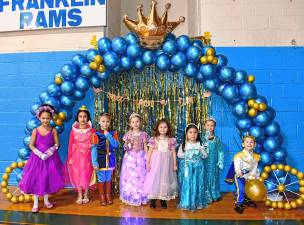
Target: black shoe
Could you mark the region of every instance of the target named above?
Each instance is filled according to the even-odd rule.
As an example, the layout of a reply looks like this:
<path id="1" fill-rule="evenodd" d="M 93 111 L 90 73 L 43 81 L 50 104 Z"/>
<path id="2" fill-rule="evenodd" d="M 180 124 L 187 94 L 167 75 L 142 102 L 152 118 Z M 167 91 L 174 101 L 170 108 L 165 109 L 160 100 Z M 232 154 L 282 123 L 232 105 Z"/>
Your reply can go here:
<path id="1" fill-rule="evenodd" d="M 243 205 L 236 205 L 234 209 L 234 210 L 240 214 L 241 214 L 244 212 L 244 208 Z"/>
<path id="2" fill-rule="evenodd" d="M 151 199 L 150 202 L 150 208 L 151 208 L 155 209 L 156 207 L 156 200 L 155 199 Z"/>
<path id="3" fill-rule="evenodd" d="M 160 202 L 161 204 L 161 208 L 166 209 L 167 207 L 166 201 L 165 200 L 161 200 Z"/>
<path id="4" fill-rule="evenodd" d="M 256 203 L 251 200 L 246 198 L 244 201 L 244 204 L 247 206 L 255 208 L 257 207 Z"/>

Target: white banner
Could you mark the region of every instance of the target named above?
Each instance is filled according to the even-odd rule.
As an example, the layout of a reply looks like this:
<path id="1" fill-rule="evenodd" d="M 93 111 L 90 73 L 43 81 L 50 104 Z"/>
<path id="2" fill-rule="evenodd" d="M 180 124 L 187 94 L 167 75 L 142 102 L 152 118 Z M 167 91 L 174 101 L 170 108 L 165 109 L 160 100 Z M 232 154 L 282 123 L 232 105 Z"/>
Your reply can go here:
<path id="1" fill-rule="evenodd" d="M 0 0 L 0 32 L 9 31 L 16 31 L 40 29 L 49 29 L 73 27 L 106 26 L 106 0 Z"/>

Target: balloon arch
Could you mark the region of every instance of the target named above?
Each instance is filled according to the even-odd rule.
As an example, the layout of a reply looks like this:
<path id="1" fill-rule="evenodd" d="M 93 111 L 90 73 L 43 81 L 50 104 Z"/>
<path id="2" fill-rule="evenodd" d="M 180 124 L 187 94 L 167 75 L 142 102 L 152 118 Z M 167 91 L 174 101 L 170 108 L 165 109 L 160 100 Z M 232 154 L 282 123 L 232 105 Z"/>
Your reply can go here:
<path id="1" fill-rule="evenodd" d="M 172 33 L 168 34 L 161 48 L 157 50 L 145 49 L 139 45 L 139 41 L 135 33 L 129 33 L 123 37 L 116 37 L 112 40 L 106 37 L 100 38 L 95 49 L 89 49 L 84 54 L 77 54 L 73 57 L 71 62 L 67 62 L 55 76 L 53 81 L 39 96 L 40 101 L 31 107 L 32 118 L 26 124 L 26 135 L 23 140 L 24 147 L 19 149 L 17 163 L 27 160 L 31 152 L 28 147 L 32 131 L 41 124 L 35 116 L 35 112 L 41 104 L 46 103 L 54 106 L 58 113 L 56 118 L 51 122 L 60 134 L 64 128 L 64 122 L 71 120 L 74 103 L 83 99 L 90 87 L 98 88 L 110 75 L 133 69 L 140 71 L 146 66 L 154 64 L 161 71 L 178 72 L 203 84 L 205 88 L 222 97 L 229 105 L 235 118 L 235 124 L 242 136 L 248 133 L 256 138 L 257 144 L 255 151 L 261 155 L 260 167 L 273 164 L 286 164 L 287 151 L 281 147 L 283 141 L 279 125 L 274 119 L 276 114 L 274 109 L 269 106 L 265 97 L 258 95 L 256 87 L 253 83 L 255 78 L 242 70 L 236 70 L 228 65 L 227 59 L 224 55 L 216 54 L 214 47 L 205 45 L 201 40 L 192 40 L 186 35 L 175 37 Z M 17 181 L 22 177 L 17 175 Z"/>

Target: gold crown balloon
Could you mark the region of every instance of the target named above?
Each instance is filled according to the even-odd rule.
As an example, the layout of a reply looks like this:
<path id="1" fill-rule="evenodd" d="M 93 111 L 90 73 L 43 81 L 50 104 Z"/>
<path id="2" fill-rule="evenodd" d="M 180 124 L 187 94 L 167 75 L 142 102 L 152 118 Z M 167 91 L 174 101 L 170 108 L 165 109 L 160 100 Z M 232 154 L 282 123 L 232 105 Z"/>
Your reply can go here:
<path id="1" fill-rule="evenodd" d="M 150 15 L 146 18 L 143 14 L 143 5 L 139 4 L 137 8 L 137 15 L 138 19 L 137 21 L 129 19 L 127 15 L 124 16 L 123 20 L 126 25 L 130 31 L 135 32 L 139 38 L 141 46 L 150 49 L 159 49 L 162 44 L 167 34 L 171 32 L 181 23 L 185 21 L 185 17 L 179 17 L 179 20 L 174 22 L 167 22 L 168 15 L 168 11 L 172 5 L 168 2 L 165 6 L 165 11 L 160 18 L 157 13 L 156 8 L 157 1 L 152 0 Z"/>

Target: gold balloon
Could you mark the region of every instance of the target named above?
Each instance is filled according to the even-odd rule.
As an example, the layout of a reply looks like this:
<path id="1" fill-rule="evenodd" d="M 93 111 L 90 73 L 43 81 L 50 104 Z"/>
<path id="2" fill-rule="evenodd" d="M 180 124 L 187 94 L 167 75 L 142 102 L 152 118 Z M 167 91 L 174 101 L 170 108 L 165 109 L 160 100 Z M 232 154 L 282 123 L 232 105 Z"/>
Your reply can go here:
<path id="1" fill-rule="evenodd" d="M 2 188 L 2 192 L 3 194 L 7 194 L 8 192 L 8 188 Z"/>
<path id="2" fill-rule="evenodd" d="M 272 200 L 267 199 L 265 202 L 266 207 L 267 206 L 270 206 L 272 202 L 270 201 Z"/>
<path id="3" fill-rule="evenodd" d="M 258 180 L 262 182 L 264 182 L 264 179 L 261 177 L 259 177 Z"/>
<path id="4" fill-rule="evenodd" d="M 58 116 L 59 115 L 55 114 L 53 116 L 53 121 L 57 120 Z"/>
<path id="5" fill-rule="evenodd" d="M 99 66 L 103 61 L 103 57 L 100 55 L 96 55 L 96 58 L 95 56 L 94 62 L 98 64 Z"/>
<path id="6" fill-rule="evenodd" d="M 208 63 L 212 63 L 214 59 L 214 56 L 213 55 L 209 55 L 208 57 L 207 55 L 207 59 Z"/>
<path id="7" fill-rule="evenodd" d="M 24 202 L 25 198 L 24 199 L 24 195 L 20 195 L 19 197 L 18 195 L 18 202 Z"/>
<path id="8" fill-rule="evenodd" d="M 299 197 L 296 201 L 297 205 L 300 206 L 303 204 L 303 200 L 300 198 Z"/>
<path id="9" fill-rule="evenodd" d="M 291 207 L 290 203 L 286 202 L 284 204 L 284 209 L 288 210 L 292 208 Z"/>
<path id="10" fill-rule="evenodd" d="M 276 203 L 275 201 L 271 203 L 271 207 L 273 208 L 277 208 L 278 205 L 277 202 Z"/>
<path id="11" fill-rule="evenodd" d="M 302 172 L 298 172 L 297 175 L 298 180 L 299 179 L 303 179 L 304 175 Z"/>
<path id="12" fill-rule="evenodd" d="M 262 172 L 260 176 L 265 180 L 266 179 L 270 176 L 269 175 L 267 172 Z"/>
<path id="13" fill-rule="evenodd" d="M 280 209 L 284 208 L 284 202 L 280 201 L 278 202 L 277 203 L 277 207 Z"/>
<path id="14" fill-rule="evenodd" d="M 286 189 L 285 185 L 283 184 L 281 184 L 277 186 L 277 190 L 280 192 L 284 192 Z"/>
<path id="15" fill-rule="evenodd" d="M 255 80 L 255 76 L 251 75 L 248 75 L 247 78 L 247 82 L 249 83 L 253 83 Z"/>
<path id="16" fill-rule="evenodd" d="M 267 105 L 264 103 L 259 103 L 258 110 L 261 111 L 265 111 L 267 109 Z"/>
<path id="17" fill-rule="evenodd" d="M 257 114 L 257 110 L 254 108 L 250 108 L 248 111 L 248 115 L 251 117 L 255 117 Z"/>
<path id="18" fill-rule="evenodd" d="M 63 82 L 63 80 L 61 76 L 56 76 L 54 81 L 56 85 L 61 85 Z"/>
<path id="19" fill-rule="evenodd" d="M 215 50 L 212 48 L 208 48 L 206 52 L 206 55 L 209 56 L 214 56 L 215 54 Z"/>
<path id="20" fill-rule="evenodd" d="M 64 112 L 59 112 L 58 114 L 58 118 L 62 120 L 65 120 L 66 118 L 66 113 Z"/>
<path id="21" fill-rule="evenodd" d="M 24 162 L 18 162 L 17 164 L 18 168 L 23 168 L 25 164 Z"/>
<path id="22" fill-rule="evenodd" d="M 292 208 L 297 208 L 297 203 L 295 201 L 291 201 L 290 204 Z"/>
<path id="23" fill-rule="evenodd" d="M 302 194 L 301 193 L 300 198 L 304 200 L 304 194 Z"/>
<path id="24" fill-rule="evenodd" d="M 9 174 L 8 173 L 4 173 L 2 177 L 3 180 L 6 181 L 7 181 L 8 178 L 9 180 Z"/>
<path id="25" fill-rule="evenodd" d="M 218 60 L 215 56 L 212 62 L 212 64 L 216 65 L 217 63 L 218 65 Z"/>
<path id="26" fill-rule="evenodd" d="M 6 173 L 11 173 L 12 170 L 11 167 L 7 167 L 5 170 Z"/>
<path id="27" fill-rule="evenodd" d="M 259 110 L 259 103 L 254 103 L 253 108 L 257 110 Z"/>
<path id="28" fill-rule="evenodd" d="M 254 201 L 261 201 L 265 199 L 267 192 L 267 190 L 263 182 L 260 181 L 256 179 L 254 180 L 250 180 L 246 181 L 245 188 L 245 192 L 248 198 Z"/>
<path id="29" fill-rule="evenodd" d="M 284 165 L 282 164 L 278 164 L 277 166 L 278 170 L 284 170 Z"/>
<path id="30" fill-rule="evenodd" d="M 208 62 L 207 57 L 206 56 L 202 56 L 200 59 L 201 64 L 207 64 Z"/>
<path id="31" fill-rule="evenodd" d="M 13 203 L 18 203 L 18 200 L 16 196 L 14 196 L 9 200 Z"/>
<path id="32" fill-rule="evenodd" d="M 290 172 L 291 170 L 291 166 L 287 165 L 285 165 L 284 169 L 286 172 Z"/>
<path id="33" fill-rule="evenodd" d="M 60 119 L 58 118 L 54 121 L 57 126 L 62 126 L 63 125 L 63 121 Z"/>
<path id="34" fill-rule="evenodd" d="M 104 65 L 100 65 L 97 70 L 100 74 L 101 73 L 105 72 L 106 69 Z"/>
<path id="35" fill-rule="evenodd" d="M 249 107 L 254 107 L 252 106 L 256 103 L 255 99 L 249 99 L 247 103 Z"/>
<path id="36" fill-rule="evenodd" d="M 15 169 L 16 167 L 17 169 L 18 164 L 17 166 L 17 162 L 13 162 L 11 165 L 11 168 Z"/>
<path id="37" fill-rule="evenodd" d="M 99 65 L 95 62 L 91 62 L 89 65 L 90 69 L 95 70 L 97 70 Z"/>
<path id="38" fill-rule="evenodd" d="M 264 169 L 265 172 L 269 173 L 271 170 L 270 166 L 265 166 Z"/>
<path id="39" fill-rule="evenodd" d="M 298 172 L 298 170 L 294 168 L 292 168 L 290 172 L 291 174 L 296 175 Z"/>
<path id="40" fill-rule="evenodd" d="M 31 199 L 32 199 L 30 195 L 24 195 L 24 201 L 27 202 L 31 201 Z"/>
<path id="41" fill-rule="evenodd" d="M 273 164 L 270 166 L 272 170 L 276 170 L 277 169 L 277 165 L 275 164 Z"/>
<path id="42" fill-rule="evenodd" d="M 304 194 L 304 187 L 299 187 L 299 192 L 302 194 Z"/>
<path id="43" fill-rule="evenodd" d="M 10 200 L 13 196 L 11 193 L 7 193 L 6 196 L 6 198 Z"/>
<path id="44" fill-rule="evenodd" d="M 7 186 L 7 181 L 2 181 L 1 183 L 1 187 L 4 188 L 8 187 Z"/>

